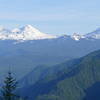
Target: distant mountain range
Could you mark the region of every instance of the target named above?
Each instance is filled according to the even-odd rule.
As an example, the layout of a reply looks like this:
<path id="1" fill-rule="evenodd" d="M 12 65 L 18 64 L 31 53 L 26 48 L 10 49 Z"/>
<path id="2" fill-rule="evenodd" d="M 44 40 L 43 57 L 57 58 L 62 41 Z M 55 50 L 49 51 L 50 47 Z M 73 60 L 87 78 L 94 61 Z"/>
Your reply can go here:
<path id="1" fill-rule="evenodd" d="M 0 39 L 3 40 L 34 40 L 43 39 L 47 39 L 56 38 L 56 36 L 48 35 L 50 34 L 45 34 L 39 31 L 30 25 L 27 25 L 23 27 L 18 29 L 16 28 L 12 30 L 10 30 L 3 28 L 0 30 Z"/>
<path id="2" fill-rule="evenodd" d="M 21 28 L 17 28 L 10 30 L 5 28 L 1 28 L 0 31 L 0 40 L 15 40 L 19 41 L 23 40 L 21 41 L 30 40 L 34 40 L 49 39 L 53 39 L 57 38 L 55 39 L 62 37 L 67 37 L 68 38 L 69 37 L 73 39 L 73 40 L 77 40 L 77 41 L 81 39 L 85 39 L 83 38 L 87 39 L 91 39 L 89 38 L 96 39 L 100 39 L 100 28 L 96 30 L 93 32 L 83 35 L 75 33 L 72 35 L 66 35 L 62 36 L 64 35 L 60 36 L 47 34 L 41 32 L 37 29 L 31 26 L 31 25 L 27 25 Z"/>
<path id="3" fill-rule="evenodd" d="M 62 63 L 62 64 L 57 65 L 50 68 L 46 69 L 39 67 L 36 69 L 35 69 L 23 79 L 22 80 L 22 85 L 25 81 L 26 85 L 27 86 L 23 85 L 24 86 L 21 90 L 20 88 L 20 94 L 21 92 L 23 96 L 27 96 L 28 98 L 28 100 L 100 100 L 100 63 L 100 50 L 89 54 L 86 56 L 79 59 L 77 59 Z M 33 80 L 37 78 L 39 80 L 34 84 Z M 40 75 L 37 73 L 35 72 L 39 72 L 40 74 Z M 26 83 L 31 83 L 30 85 Z"/>
<path id="4" fill-rule="evenodd" d="M 0 80 L 5 74 L 5 72 L 7 72 L 10 66 L 14 73 L 15 72 L 18 79 L 22 77 L 32 70 L 37 66 L 40 65 L 44 66 L 45 65 L 49 67 L 50 66 L 64 62 L 64 61 L 73 59 L 78 58 L 84 56 L 89 53 L 94 51 L 100 49 L 100 39 L 99 37 L 100 29 L 98 29 L 95 31 L 85 35 L 82 35 L 74 33 L 73 35 L 67 35 L 57 36 L 43 33 L 39 31 L 30 25 L 27 25 L 21 28 L 11 30 L 3 28 L 0 29 L 0 75 Z M 25 73 L 22 73 L 23 72 Z"/>

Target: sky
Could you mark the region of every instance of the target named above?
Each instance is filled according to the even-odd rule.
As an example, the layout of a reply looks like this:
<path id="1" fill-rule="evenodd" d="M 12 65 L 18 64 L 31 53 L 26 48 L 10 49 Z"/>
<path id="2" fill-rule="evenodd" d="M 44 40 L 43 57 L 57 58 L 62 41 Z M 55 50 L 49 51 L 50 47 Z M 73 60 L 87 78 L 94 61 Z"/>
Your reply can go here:
<path id="1" fill-rule="evenodd" d="M 10 28 L 21 27 L 26 25 L 29 24 L 36 28 L 45 33 L 58 34 L 71 34 L 75 33 L 84 34 L 88 33 L 100 27 L 100 0 L 0 0 L 0 26 L 2 27 Z"/>

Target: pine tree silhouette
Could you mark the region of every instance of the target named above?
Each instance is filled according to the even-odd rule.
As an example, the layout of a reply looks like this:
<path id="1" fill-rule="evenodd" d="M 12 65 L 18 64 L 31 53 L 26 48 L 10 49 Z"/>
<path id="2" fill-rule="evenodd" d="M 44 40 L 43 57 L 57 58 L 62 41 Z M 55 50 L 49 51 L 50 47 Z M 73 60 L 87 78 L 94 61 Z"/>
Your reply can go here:
<path id="1" fill-rule="evenodd" d="M 7 77 L 5 77 L 4 84 L 1 91 L 2 93 L 1 100 L 18 100 L 18 97 L 15 93 L 15 91 L 17 87 L 17 82 L 15 78 L 13 78 L 12 74 L 9 70 Z"/>

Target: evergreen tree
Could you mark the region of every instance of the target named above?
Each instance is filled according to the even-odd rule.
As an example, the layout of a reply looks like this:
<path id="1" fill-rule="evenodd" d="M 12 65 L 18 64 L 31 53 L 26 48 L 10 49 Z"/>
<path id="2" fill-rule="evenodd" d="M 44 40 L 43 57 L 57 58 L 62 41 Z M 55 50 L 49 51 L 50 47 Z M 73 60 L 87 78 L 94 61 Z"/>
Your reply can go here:
<path id="1" fill-rule="evenodd" d="M 9 71 L 7 76 L 4 81 L 4 87 L 3 85 L 2 89 L 1 93 L 2 92 L 1 100 L 18 100 L 18 98 L 16 94 L 15 95 L 15 91 L 17 87 L 17 82 L 15 78 L 13 78 L 12 73 Z"/>

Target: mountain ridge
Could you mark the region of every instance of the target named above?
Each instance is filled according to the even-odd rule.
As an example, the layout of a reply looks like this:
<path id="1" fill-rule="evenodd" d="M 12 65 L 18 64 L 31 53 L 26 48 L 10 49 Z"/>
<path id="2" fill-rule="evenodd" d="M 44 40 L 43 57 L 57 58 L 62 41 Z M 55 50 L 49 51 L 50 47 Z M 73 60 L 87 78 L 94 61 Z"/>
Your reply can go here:
<path id="1" fill-rule="evenodd" d="M 49 39 L 56 38 L 56 36 L 43 33 L 38 30 L 30 25 L 26 25 L 26 26 L 19 28 L 20 29 L 16 28 L 11 30 L 5 29 L 1 29 L 0 34 L 0 39 L 3 40 L 25 40 L 23 41 L 28 40 L 36 40 L 45 39 Z"/>
<path id="2" fill-rule="evenodd" d="M 48 77 L 47 75 L 43 80 L 39 81 L 34 85 L 28 86 L 30 87 L 26 90 L 31 92 L 25 92 L 25 89 L 23 92 L 29 96 L 29 100 L 30 100 L 34 98 L 34 100 L 67 100 L 65 99 L 72 100 L 85 100 L 84 98 L 86 97 L 86 92 L 88 89 L 88 88 L 92 86 L 98 82 L 100 83 L 100 54 L 100 50 L 93 52 L 81 58 L 80 62 L 76 65 L 75 64 L 74 68 L 69 71 L 66 69 L 64 69 L 60 72 L 56 73 L 56 78 L 54 78 L 55 74 Z M 86 99 L 86 100 L 90 100 L 91 99 Z M 67 69 L 67 65 L 66 63 L 66 67 Z M 100 99 L 100 96 L 99 97 Z"/>
<path id="3" fill-rule="evenodd" d="M 37 29 L 30 25 L 26 25 L 23 27 L 19 28 L 15 28 L 11 30 L 3 28 L 0 29 L 0 40 L 18 40 L 16 41 L 20 40 L 18 41 L 22 40 L 24 41 L 27 40 L 34 40 L 49 39 L 55 39 L 63 37 L 66 38 L 70 38 L 76 41 L 78 41 L 82 39 L 90 39 L 88 40 L 95 39 L 100 39 L 100 28 L 99 28 L 96 30 L 90 33 L 84 35 L 75 33 L 71 35 L 60 35 L 62 36 L 48 34 L 41 32 Z"/>

